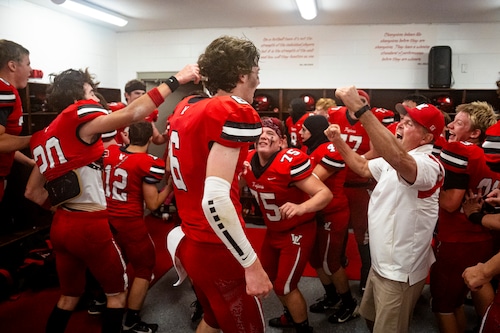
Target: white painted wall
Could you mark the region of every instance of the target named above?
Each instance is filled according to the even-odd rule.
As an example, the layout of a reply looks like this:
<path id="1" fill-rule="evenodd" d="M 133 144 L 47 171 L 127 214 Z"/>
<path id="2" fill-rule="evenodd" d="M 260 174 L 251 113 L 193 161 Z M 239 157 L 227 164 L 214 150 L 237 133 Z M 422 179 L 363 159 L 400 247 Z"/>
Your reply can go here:
<path id="1" fill-rule="evenodd" d="M 173 71 L 180 69 L 185 63 L 196 61 L 198 56 L 213 39 L 225 34 L 250 38 L 262 51 L 277 50 L 277 46 L 270 47 L 264 40 L 284 38 L 293 39 L 301 39 L 308 38 L 313 45 L 312 60 L 303 62 L 286 59 L 269 59 L 263 52 L 261 60 L 261 88 L 331 88 L 351 84 L 366 88 L 428 88 L 428 69 L 427 64 L 429 48 L 436 45 L 449 45 L 452 49 L 452 68 L 454 83 L 453 88 L 462 89 L 466 88 L 489 89 L 496 88 L 495 81 L 499 78 L 500 64 L 500 39 L 498 35 L 500 24 L 458 24 L 454 25 L 396 25 L 284 27 L 224 29 L 180 30 L 128 33 L 118 33 L 118 53 L 119 81 L 124 83 L 137 72 L 158 70 Z M 381 45 L 395 45 L 412 46 L 409 42 L 397 43 L 386 43 L 382 42 L 387 34 L 404 34 L 419 33 L 421 41 L 415 43 L 423 49 L 420 61 L 382 61 L 385 57 L 377 47 Z M 129 51 L 134 44 L 133 52 Z"/>
<path id="2" fill-rule="evenodd" d="M 0 0 L 0 39 L 9 39 L 22 45 L 30 51 L 31 68 L 44 70 L 44 78 L 35 82 L 48 82 L 48 74 L 57 73 L 70 68 L 81 69 L 88 67 L 90 72 L 96 75 L 101 87 L 114 88 L 120 87 L 117 79 L 118 75 L 116 33 L 112 31 L 59 13 L 23 0 Z"/>
<path id="3" fill-rule="evenodd" d="M 427 88 L 427 61 L 428 47 L 436 45 L 450 45 L 453 51 L 452 66 L 454 81 L 453 89 L 495 89 L 500 69 L 500 24 L 411 25 L 333 26 L 178 30 L 119 33 L 78 20 L 23 0 L 0 0 L 0 37 L 16 41 L 29 49 L 33 68 L 44 70 L 45 76 L 42 82 L 48 82 L 47 74 L 71 68 L 88 68 L 95 74 L 103 87 L 122 89 L 127 81 L 136 77 L 137 72 L 175 72 L 187 63 L 196 62 L 198 56 L 213 39 L 224 34 L 250 38 L 261 50 L 261 88 L 334 88 L 342 85 L 353 84 L 365 88 Z M 400 43 L 382 41 L 395 39 L 387 35 L 420 33 L 418 45 L 424 50 L 418 61 L 407 61 L 383 60 L 386 56 L 381 53 L 380 46 L 395 45 Z M 309 45 L 304 52 L 291 50 L 291 46 L 283 46 L 294 54 L 312 56 L 307 59 L 281 59 L 271 58 L 271 52 L 280 51 L 281 46 L 272 45 L 274 40 L 289 39 L 307 40 Z M 401 42 L 404 47 L 413 45 L 407 42 Z M 466 73 L 461 72 L 466 66 Z"/>

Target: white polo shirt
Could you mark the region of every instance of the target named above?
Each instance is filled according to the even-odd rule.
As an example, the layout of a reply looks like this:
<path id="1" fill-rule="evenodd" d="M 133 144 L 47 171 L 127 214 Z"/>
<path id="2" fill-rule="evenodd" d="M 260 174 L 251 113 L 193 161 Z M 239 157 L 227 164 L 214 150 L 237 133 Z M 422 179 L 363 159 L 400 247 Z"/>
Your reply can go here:
<path id="1" fill-rule="evenodd" d="M 368 226 L 370 238 L 370 247 L 373 269 L 382 276 L 388 279 L 403 282 L 407 282 L 412 285 L 426 278 L 430 268 L 435 259 L 431 246 L 433 233 L 438 217 L 438 208 L 439 188 L 435 188 L 437 184 L 441 184 L 444 174 L 444 169 L 436 159 L 431 157 L 433 145 L 428 143 L 409 152 L 417 164 L 417 177 L 414 184 L 409 184 L 382 158 L 370 160 L 368 166 L 373 176 L 378 182 L 371 196 L 368 212 Z"/>

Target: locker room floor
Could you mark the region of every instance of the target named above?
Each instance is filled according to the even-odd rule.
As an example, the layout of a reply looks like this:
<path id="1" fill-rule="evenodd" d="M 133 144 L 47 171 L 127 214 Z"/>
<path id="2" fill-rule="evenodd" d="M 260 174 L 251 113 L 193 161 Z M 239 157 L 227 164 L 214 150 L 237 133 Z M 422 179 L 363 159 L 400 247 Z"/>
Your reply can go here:
<path id="1" fill-rule="evenodd" d="M 145 322 L 159 324 L 158 333 L 177 332 L 194 332 L 197 324 L 192 324 L 190 319 L 191 311 L 190 305 L 195 299 L 190 283 L 186 280 L 180 287 L 172 287 L 177 278 L 175 271 L 171 269 L 150 289 L 142 311 L 142 317 Z M 437 326 L 435 318 L 430 309 L 430 296 L 429 287 L 427 284 L 416 307 L 410 329 L 410 333 L 426 333 L 439 332 Z M 332 324 L 327 321 L 328 315 L 309 313 L 309 321 L 315 332 L 369 332 L 363 319 L 359 317 L 342 324 Z M 299 285 L 308 304 L 312 304 L 315 300 L 324 294 L 318 278 L 312 277 L 303 277 Z M 282 307 L 275 295 L 271 294 L 268 298 L 263 300 L 263 305 L 266 321 L 281 314 Z M 472 330 L 475 324 L 475 315 L 471 306 L 466 305 L 466 313 L 470 320 L 468 329 Z M 267 327 L 267 333 L 293 333 L 294 329 L 279 329 Z M 357 291 L 358 287 L 358 281 L 350 281 L 351 289 L 359 303 L 360 297 Z"/>

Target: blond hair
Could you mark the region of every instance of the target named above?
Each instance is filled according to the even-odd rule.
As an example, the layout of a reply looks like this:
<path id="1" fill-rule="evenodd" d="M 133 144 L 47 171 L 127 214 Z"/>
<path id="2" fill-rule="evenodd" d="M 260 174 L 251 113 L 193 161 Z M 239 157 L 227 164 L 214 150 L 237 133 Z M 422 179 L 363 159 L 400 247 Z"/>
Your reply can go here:
<path id="1" fill-rule="evenodd" d="M 320 98 L 316 103 L 315 107 L 317 108 L 315 109 L 321 109 L 325 111 L 327 111 L 329 108 L 337 106 L 336 101 L 330 98 Z"/>
<path id="2" fill-rule="evenodd" d="M 497 122 L 497 117 L 492 106 L 488 103 L 483 101 L 477 101 L 469 103 L 459 105 L 456 109 L 456 113 L 463 112 L 469 115 L 470 121 L 470 130 L 472 131 L 478 129 L 481 131 L 481 135 L 478 137 L 480 142 L 484 141 L 486 129 L 493 125 Z"/>

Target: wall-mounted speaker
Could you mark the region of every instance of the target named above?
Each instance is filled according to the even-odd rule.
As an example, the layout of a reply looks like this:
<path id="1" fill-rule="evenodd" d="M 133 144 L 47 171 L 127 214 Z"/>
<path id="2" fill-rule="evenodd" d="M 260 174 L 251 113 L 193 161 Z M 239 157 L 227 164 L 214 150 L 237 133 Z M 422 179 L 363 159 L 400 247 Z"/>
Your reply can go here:
<path id="1" fill-rule="evenodd" d="M 428 80 L 429 88 L 450 88 L 452 79 L 451 65 L 452 57 L 452 52 L 451 47 L 447 46 L 432 46 L 429 53 L 428 66 Z"/>

